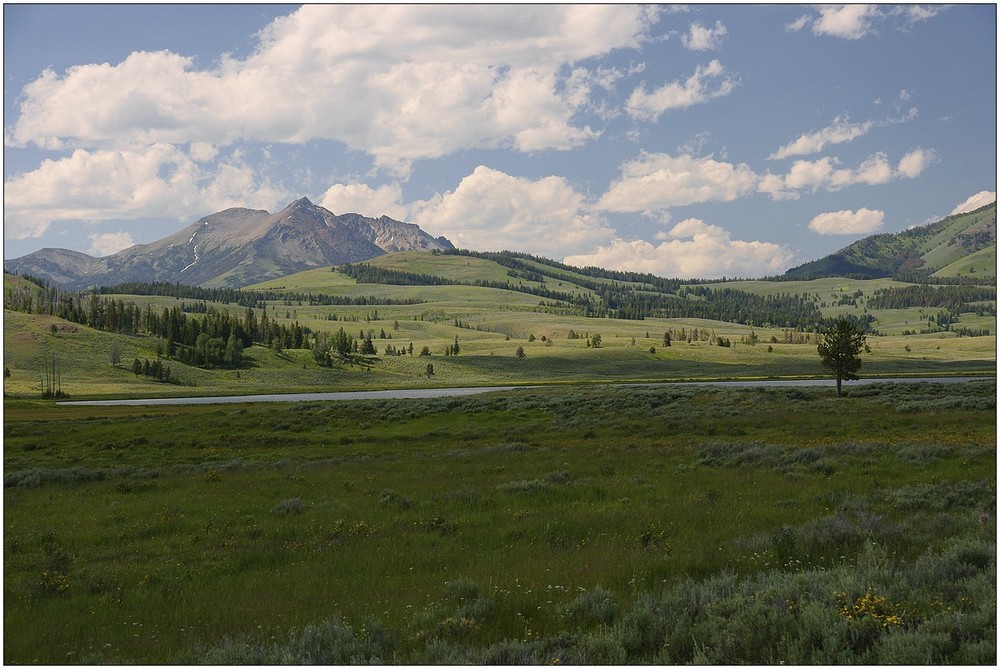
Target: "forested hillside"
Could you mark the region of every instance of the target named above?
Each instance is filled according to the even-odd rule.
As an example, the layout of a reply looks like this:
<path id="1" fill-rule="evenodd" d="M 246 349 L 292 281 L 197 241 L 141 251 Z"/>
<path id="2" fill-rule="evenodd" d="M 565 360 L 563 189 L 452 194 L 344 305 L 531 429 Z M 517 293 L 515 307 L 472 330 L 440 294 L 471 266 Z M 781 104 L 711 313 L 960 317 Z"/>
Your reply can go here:
<path id="1" fill-rule="evenodd" d="M 996 202 L 976 210 L 948 217 L 940 221 L 894 234 L 878 234 L 864 238 L 826 257 L 788 270 L 787 278 L 804 279 L 828 276 L 848 276 L 860 278 L 894 277 L 902 280 L 917 281 L 931 277 L 959 277 L 971 281 L 996 282 L 995 254 L 996 244 Z M 965 264 L 963 259 L 978 253 L 982 259 L 978 267 Z M 992 248 L 992 264 L 984 253 Z"/>
<path id="2" fill-rule="evenodd" d="M 535 256 L 512 252 L 477 252 L 465 250 L 447 250 L 442 255 L 480 258 L 495 262 L 507 269 L 508 280 L 504 282 L 475 279 L 457 280 L 436 274 L 407 272 L 370 263 L 341 266 L 337 269 L 361 283 L 400 285 L 464 285 L 505 289 L 536 295 L 550 301 L 546 305 L 589 317 L 640 320 L 647 318 L 700 318 L 752 325 L 816 331 L 830 324 L 814 302 L 792 293 L 764 296 L 731 288 L 711 289 L 713 281 L 687 282 L 639 273 L 615 271 L 592 267 L 578 268 Z M 569 284 L 584 291 L 571 291 L 564 285 L 553 289 L 552 284 Z M 861 326 L 872 319 L 859 318 Z"/>

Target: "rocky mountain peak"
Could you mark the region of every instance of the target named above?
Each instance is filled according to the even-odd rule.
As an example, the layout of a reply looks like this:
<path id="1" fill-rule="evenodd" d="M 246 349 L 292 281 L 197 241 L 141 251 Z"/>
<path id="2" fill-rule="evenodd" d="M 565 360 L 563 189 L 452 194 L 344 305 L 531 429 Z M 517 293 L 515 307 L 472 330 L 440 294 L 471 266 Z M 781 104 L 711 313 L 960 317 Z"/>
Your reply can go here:
<path id="1" fill-rule="evenodd" d="M 307 197 L 302 197 L 290 203 L 285 209 L 302 208 L 315 208 L 316 204 L 315 206 Z"/>
<path id="2" fill-rule="evenodd" d="M 429 251 L 454 248 L 447 239 L 432 237 L 415 225 L 397 221 L 385 216 L 376 219 L 354 214 L 337 215 L 301 196 L 274 215 L 266 211 L 236 208 L 205 216 L 186 228 L 157 242 L 135 246 L 99 260 L 83 254 L 61 250 L 45 250 L 3 263 L 6 271 L 41 276 L 67 288 L 77 289 L 95 285 L 111 285 L 127 281 L 164 281 L 211 287 L 221 286 L 240 287 L 310 268 L 359 262 L 390 252 L 409 250 Z"/>

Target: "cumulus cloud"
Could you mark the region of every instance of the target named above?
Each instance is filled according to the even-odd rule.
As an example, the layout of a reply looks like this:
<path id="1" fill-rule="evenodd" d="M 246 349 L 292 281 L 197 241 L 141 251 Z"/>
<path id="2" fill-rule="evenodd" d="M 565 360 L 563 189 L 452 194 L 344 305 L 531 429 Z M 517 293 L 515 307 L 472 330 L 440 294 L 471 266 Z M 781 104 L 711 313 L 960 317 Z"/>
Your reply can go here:
<path id="1" fill-rule="evenodd" d="M 768 173 L 757 182 L 757 191 L 768 194 L 773 200 L 797 199 L 800 191 L 816 192 L 820 190 L 835 191 L 857 184 L 879 185 L 905 178 L 917 178 L 926 167 L 936 159 L 933 150 L 915 149 L 904 155 L 896 169 L 892 167 L 886 154 L 881 152 L 874 154 L 853 169 L 840 167 L 837 159 L 829 156 L 814 160 L 796 160 L 784 176 Z"/>
<path id="2" fill-rule="evenodd" d="M 894 173 L 885 154 L 880 151 L 862 162 L 856 170 L 839 170 L 834 173 L 832 183 L 834 190 L 842 187 L 857 184 L 878 185 L 888 183 L 901 175 Z M 905 177 L 910 178 L 917 175 L 901 174 Z"/>
<path id="3" fill-rule="evenodd" d="M 880 210 L 871 210 L 864 207 L 856 211 L 845 210 L 820 214 L 814 217 L 809 224 L 808 228 L 820 235 L 859 235 L 875 233 L 883 225 L 884 212 Z"/>
<path id="4" fill-rule="evenodd" d="M 901 159 L 898 166 L 898 170 L 901 175 L 906 178 L 915 178 L 921 174 L 929 165 L 936 161 L 937 157 L 935 152 L 931 150 L 927 150 L 918 148 L 911 151 L 904 155 Z"/>
<path id="5" fill-rule="evenodd" d="M 353 183 L 349 184 L 335 184 L 329 187 L 318 203 L 335 214 L 356 213 L 370 217 L 379 217 L 384 215 L 403 221 L 407 215 L 407 210 L 402 204 L 402 189 L 398 183 L 384 185 L 374 189 L 363 183 Z"/>
<path id="6" fill-rule="evenodd" d="M 695 72 L 685 80 L 672 82 L 647 93 L 643 84 L 633 91 L 626 104 L 626 111 L 631 117 L 646 121 L 656 121 L 663 112 L 673 109 L 685 108 L 730 94 L 735 88 L 737 84 L 735 77 L 728 72 L 718 60 L 712 60 L 707 66 L 697 66 Z"/>
<path id="7" fill-rule="evenodd" d="M 626 241 L 619 238 L 591 253 L 565 257 L 564 262 L 577 266 L 593 265 L 624 271 L 647 272 L 662 276 L 684 278 L 753 277 L 776 273 L 786 269 L 793 257 L 792 253 L 783 246 L 767 242 L 734 240 L 728 231 L 721 227 L 707 224 L 702 220 L 691 218 L 680 222 L 667 233 L 669 239 L 655 245 L 643 240 Z"/>
<path id="8" fill-rule="evenodd" d="M 611 239 L 613 232 L 600 217 L 588 212 L 583 196 L 561 177 L 551 176 L 536 180 L 520 178 L 480 165 L 452 191 L 410 205 L 410 220 L 432 234 L 445 236 L 458 247 L 493 250 L 506 249 L 519 250 L 552 258 L 594 247 Z"/>
<path id="9" fill-rule="evenodd" d="M 781 159 L 797 155 L 804 155 L 821 151 L 828 145 L 848 142 L 865 134 L 871 130 L 874 124 L 871 120 L 861 123 L 851 123 L 846 115 L 842 115 L 835 118 L 832 124 L 828 127 L 812 133 L 803 134 L 791 142 L 781 147 L 774 153 L 769 156 L 770 159 Z"/>
<path id="10" fill-rule="evenodd" d="M 373 156 L 376 164 L 405 174 L 410 162 L 469 148 L 511 147 L 524 151 L 573 148 L 596 134 L 574 118 L 600 77 L 581 77 L 575 64 L 617 49 L 640 47 L 658 16 L 656 7 L 605 5 L 474 6 L 466 7 L 391 5 L 307 5 L 274 21 L 260 33 L 258 48 L 245 60 L 227 56 L 211 68 L 201 67 L 191 58 L 168 52 L 135 52 L 119 64 L 81 65 L 59 74 L 49 69 L 22 90 L 18 116 L 5 137 L 8 146 L 35 145 L 47 149 L 118 148 L 158 143 L 193 144 L 192 158 L 202 160 L 209 145 L 225 147 L 239 141 L 300 143 L 316 139 L 336 140 Z"/>
<path id="11" fill-rule="evenodd" d="M 110 233 L 102 233 L 89 235 L 90 246 L 87 252 L 91 255 L 98 257 L 103 257 L 111 255 L 134 245 L 133 239 L 130 233 L 122 231 Z"/>
<path id="12" fill-rule="evenodd" d="M 786 187 L 786 178 L 781 175 L 774 174 L 769 171 L 761 176 L 757 184 L 757 192 L 763 193 L 769 196 L 772 200 L 779 201 L 800 199 L 799 193 Z"/>
<path id="13" fill-rule="evenodd" d="M 996 202 L 997 196 L 996 191 L 983 191 L 971 196 L 953 209 L 950 215 L 954 215 L 971 211 L 987 205 Z"/>
<path id="14" fill-rule="evenodd" d="M 785 30 L 796 32 L 810 26 L 813 33 L 817 35 L 832 36 L 850 40 L 856 40 L 876 32 L 872 24 L 875 19 L 881 15 L 876 5 L 854 4 L 856 5 L 837 5 L 819 6 L 817 15 L 805 15 L 785 26 Z"/>
<path id="15" fill-rule="evenodd" d="M 812 29 L 815 34 L 833 36 L 851 40 L 856 40 L 874 32 L 872 21 L 878 14 L 877 8 L 872 5 L 845 5 L 843 6 L 828 6 L 819 8 L 820 15 L 813 23 Z"/>
<path id="16" fill-rule="evenodd" d="M 661 11 L 653 6 L 584 5 L 488 6 L 335 5 L 304 5 L 261 30 L 255 50 L 247 57 L 224 56 L 210 66 L 171 51 L 134 52 L 119 63 L 82 64 L 60 72 L 48 69 L 20 91 L 17 116 L 5 128 L 5 146 L 16 148 L 33 146 L 67 154 L 5 181 L 5 227 L 11 239 L 41 235 L 54 221 L 186 216 L 238 205 L 272 208 L 292 197 L 242 160 L 239 153 L 255 144 L 297 144 L 328 139 L 371 156 L 375 166 L 405 180 L 416 160 L 435 158 L 470 149 L 511 149 L 524 152 L 572 149 L 600 135 L 582 119 L 585 111 L 607 118 L 615 113 L 600 106 L 618 80 L 637 71 L 585 65 L 591 59 L 617 50 L 641 47 Z M 396 204 L 384 212 L 402 213 L 387 190 L 366 196 L 357 190 L 330 193 L 329 198 L 359 198 L 364 205 Z"/>
<path id="17" fill-rule="evenodd" d="M 597 209 L 616 212 L 635 212 L 652 211 L 677 206 L 714 201 L 731 201 L 752 192 L 759 177 L 746 165 L 717 161 L 710 157 L 698 158 L 688 155 L 674 156 L 642 152 L 638 158 L 624 164 L 621 169 L 621 177 L 612 184 L 596 205 Z"/>
<path id="18" fill-rule="evenodd" d="M 696 51 L 715 50 L 719 48 L 723 37 L 727 36 L 727 30 L 721 21 L 716 21 L 714 28 L 702 26 L 699 22 L 694 22 L 690 24 L 689 32 L 682 36 L 682 42 L 684 46 L 690 50 Z"/>
<path id="19" fill-rule="evenodd" d="M 219 153 L 218 148 L 212 144 L 205 142 L 192 142 L 189 148 L 189 154 L 191 158 L 197 162 L 208 162 L 214 160 Z"/>
<path id="20" fill-rule="evenodd" d="M 203 170 L 184 152 L 173 145 L 160 143 L 141 150 L 75 150 L 69 157 L 43 161 L 37 170 L 13 176 L 4 183 L 4 212 L 5 234 L 16 240 L 42 235 L 53 222 L 73 220 L 126 220 L 153 216 L 182 218 L 196 212 L 209 212 L 235 206 L 271 208 L 291 195 L 257 175 L 253 169 L 235 160 L 221 164 L 211 170 Z"/>
<path id="21" fill-rule="evenodd" d="M 874 24 L 878 21 L 891 20 L 899 31 L 908 31 L 918 23 L 931 19 L 947 9 L 947 5 L 907 5 L 884 9 L 872 4 L 820 5 L 815 14 L 807 14 L 785 25 L 786 31 L 795 32 L 800 31 L 809 26 L 815 35 L 836 37 L 851 40 L 856 40 L 879 33 Z"/>

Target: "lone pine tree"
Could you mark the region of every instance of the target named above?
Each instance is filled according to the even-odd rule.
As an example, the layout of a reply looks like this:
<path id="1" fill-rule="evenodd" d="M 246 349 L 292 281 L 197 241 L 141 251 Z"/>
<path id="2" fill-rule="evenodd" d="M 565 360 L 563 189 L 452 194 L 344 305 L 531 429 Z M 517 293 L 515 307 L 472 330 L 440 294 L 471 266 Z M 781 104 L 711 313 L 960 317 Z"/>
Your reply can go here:
<path id="1" fill-rule="evenodd" d="M 822 364 L 832 370 L 836 379 L 837 397 L 841 396 L 841 385 L 843 380 L 854 380 L 859 379 L 857 373 L 861 366 L 862 362 L 860 355 L 862 351 L 871 352 L 866 343 L 866 336 L 856 326 L 846 319 L 840 319 L 824 335 L 818 346 L 818 351 Z"/>

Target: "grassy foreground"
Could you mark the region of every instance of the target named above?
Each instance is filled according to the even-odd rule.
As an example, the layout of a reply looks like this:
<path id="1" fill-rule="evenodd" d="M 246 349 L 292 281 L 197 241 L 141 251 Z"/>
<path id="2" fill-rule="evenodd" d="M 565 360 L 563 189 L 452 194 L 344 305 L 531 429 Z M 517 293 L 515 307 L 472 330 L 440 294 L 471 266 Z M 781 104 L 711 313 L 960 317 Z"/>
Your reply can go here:
<path id="1" fill-rule="evenodd" d="M 7 401 L 4 422 L 4 659 L 6 663 L 385 663 L 430 664 L 735 663 L 996 664 L 996 394 L 993 380 L 955 386 L 925 384 L 854 387 L 839 401 L 830 389 L 731 390 L 675 387 L 591 387 L 518 391 L 458 399 L 209 407 L 71 408 L 30 401 Z"/>

